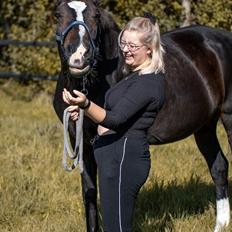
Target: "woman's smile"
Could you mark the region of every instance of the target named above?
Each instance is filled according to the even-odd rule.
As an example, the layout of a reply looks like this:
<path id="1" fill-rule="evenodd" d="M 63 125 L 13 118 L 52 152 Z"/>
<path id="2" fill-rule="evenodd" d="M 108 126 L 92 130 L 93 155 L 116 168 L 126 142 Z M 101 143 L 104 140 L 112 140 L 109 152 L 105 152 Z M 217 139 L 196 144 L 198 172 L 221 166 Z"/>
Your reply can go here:
<path id="1" fill-rule="evenodd" d="M 129 31 L 125 30 L 121 38 L 121 42 L 120 47 L 125 60 L 125 63 L 129 66 L 134 70 L 141 66 L 141 65 L 149 60 L 150 60 L 150 49 L 141 42 L 142 38 L 143 35 L 141 33 L 133 31 Z"/>

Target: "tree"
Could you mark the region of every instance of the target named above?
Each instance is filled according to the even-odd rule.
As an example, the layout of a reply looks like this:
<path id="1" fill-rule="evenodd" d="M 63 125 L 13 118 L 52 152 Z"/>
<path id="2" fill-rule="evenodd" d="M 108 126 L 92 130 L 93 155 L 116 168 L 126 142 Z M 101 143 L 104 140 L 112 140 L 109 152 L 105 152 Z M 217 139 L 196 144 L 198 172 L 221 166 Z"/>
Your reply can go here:
<path id="1" fill-rule="evenodd" d="M 192 13 L 194 17 L 194 22 L 196 23 L 210 26 L 223 29 L 230 31 L 232 31 L 232 1 L 230 0 L 195 0 L 192 5 Z"/>
<path id="2" fill-rule="evenodd" d="M 37 0 L 39 1 L 25 0 L 18 1 L 10 0 L 5 0 L 0 2 L 0 16 L 1 18 L 0 23 L 1 27 L 0 32 L 0 39 L 8 39 L 24 41 L 54 41 L 55 24 L 53 18 L 53 13 L 55 4 L 47 0 Z M 52 75 L 57 73 L 59 62 L 57 50 L 56 48 L 38 47 L 22 47 L 10 46 L 1 48 L 1 58 L 0 62 L 1 70 L 7 71 L 11 70 L 12 71 L 42 73 L 48 73 Z"/>
<path id="3" fill-rule="evenodd" d="M 180 26 L 183 27 L 191 25 L 191 0 L 182 0 L 182 16 L 184 19 L 184 21 L 182 25 Z"/>

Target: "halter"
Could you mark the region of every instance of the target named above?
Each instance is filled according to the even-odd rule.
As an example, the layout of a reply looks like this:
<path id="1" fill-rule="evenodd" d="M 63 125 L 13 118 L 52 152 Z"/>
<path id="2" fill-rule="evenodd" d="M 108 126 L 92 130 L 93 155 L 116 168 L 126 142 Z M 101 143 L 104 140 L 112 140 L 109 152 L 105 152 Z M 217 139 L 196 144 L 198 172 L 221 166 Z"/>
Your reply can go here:
<path id="1" fill-rule="evenodd" d="M 64 41 L 69 32 L 73 27 L 78 26 L 80 25 L 84 27 L 87 33 L 92 49 L 91 59 L 91 63 L 93 63 L 95 57 L 98 52 L 98 48 L 95 45 L 91 35 L 88 27 L 84 22 L 76 20 L 74 20 L 65 28 L 63 32 L 56 32 L 56 40 L 61 46 L 61 50 L 63 54 L 65 60 L 67 60 L 67 58 L 65 54 L 64 45 Z"/>

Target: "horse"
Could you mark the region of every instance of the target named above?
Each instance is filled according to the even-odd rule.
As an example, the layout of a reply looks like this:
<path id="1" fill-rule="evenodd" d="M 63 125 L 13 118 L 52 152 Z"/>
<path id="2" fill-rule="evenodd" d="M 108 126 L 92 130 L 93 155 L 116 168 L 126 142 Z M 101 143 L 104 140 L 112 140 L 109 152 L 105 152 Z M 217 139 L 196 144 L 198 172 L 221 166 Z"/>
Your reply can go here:
<path id="1" fill-rule="evenodd" d="M 165 49 L 164 62 L 165 62 L 166 98 L 164 105 L 148 132 L 149 143 L 156 145 L 174 142 L 185 138 L 193 134 L 197 145 L 207 163 L 212 178 L 216 188 L 216 221 L 215 232 L 219 231 L 228 225 L 230 220 L 230 209 L 228 193 L 228 162 L 220 146 L 216 133 L 217 121 L 221 120 L 227 134 L 230 147 L 232 150 L 232 67 L 230 63 L 232 56 L 232 33 L 221 30 L 199 25 L 181 28 L 161 34 L 161 39 Z M 121 71 L 122 61 L 118 48 L 118 40 L 119 28 L 109 13 L 100 7 L 100 0 L 89 0 L 73 1 L 61 0 L 57 2 L 56 15 L 58 20 L 56 33 L 58 49 L 61 62 L 61 69 L 55 92 L 53 104 L 58 117 L 62 121 L 63 112 L 67 106 L 62 99 L 62 91 L 64 87 L 71 92 L 75 89 L 81 90 L 88 94 L 88 98 L 103 107 L 104 103 L 104 95 L 108 88 L 124 78 Z M 87 231 L 98 231 L 97 208 L 97 182 L 96 177 L 97 169 L 93 154 L 91 140 L 95 137 L 97 125 L 86 117 L 84 121 L 84 166 L 81 175 L 82 190 L 86 216 Z M 72 144 L 75 139 L 75 124 L 70 120 L 69 129 Z"/>

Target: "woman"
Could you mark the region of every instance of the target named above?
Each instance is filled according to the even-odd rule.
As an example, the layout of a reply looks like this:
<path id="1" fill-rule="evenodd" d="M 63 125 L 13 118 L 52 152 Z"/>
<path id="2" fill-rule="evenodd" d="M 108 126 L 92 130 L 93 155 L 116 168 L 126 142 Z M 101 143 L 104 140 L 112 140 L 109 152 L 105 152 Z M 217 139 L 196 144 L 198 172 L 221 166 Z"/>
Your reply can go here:
<path id="1" fill-rule="evenodd" d="M 100 202 L 102 213 L 104 231 L 111 232 L 117 232 L 132 231 L 132 222 L 135 200 L 140 189 L 145 182 L 148 176 L 150 168 L 150 160 L 149 145 L 147 139 L 147 130 L 152 124 L 164 102 L 164 87 L 165 83 L 164 78 L 163 49 L 160 40 L 160 35 L 158 23 L 153 18 L 144 16 L 132 19 L 121 32 L 119 36 L 119 44 L 125 63 L 123 71 L 126 77 L 107 92 L 105 98 L 105 107 L 104 109 L 87 99 L 85 95 L 78 91 L 74 90 L 75 98 L 64 88 L 63 97 L 65 102 L 71 105 L 69 108 L 73 120 L 78 120 L 78 108 L 84 109 L 86 115 L 98 124 L 98 137 L 95 141 L 94 148 L 94 154 L 98 167 L 100 198 Z"/>

